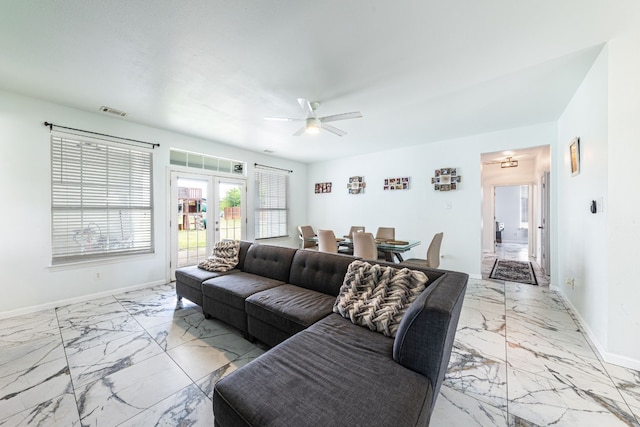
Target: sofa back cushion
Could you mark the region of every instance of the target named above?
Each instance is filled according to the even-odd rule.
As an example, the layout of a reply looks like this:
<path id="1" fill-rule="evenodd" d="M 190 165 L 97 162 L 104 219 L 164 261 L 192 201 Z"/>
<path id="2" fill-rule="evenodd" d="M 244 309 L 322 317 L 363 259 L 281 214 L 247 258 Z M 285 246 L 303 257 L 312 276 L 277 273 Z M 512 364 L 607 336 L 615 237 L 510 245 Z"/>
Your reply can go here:
<path id="1" fill-rule="evenodd" d="M 319 292 L 334 296 L 338 296 L 341 287 L 349 265 L 355 258 L 348 256 L 305 250 L 299 250 L 295 255 L 292 263 L 289 283 Z"/>
<path id="2" fill-rule="evenodd" d="M 236 269 L 238 269 L 243 270 L 244 266 L 244 263 L 249 249 L 252 245 L 252 242 L 244 241 L 240 241 L 240 245 L 238 257 L 238 264 L 236 265 Z"/>
<path id="3" fill-rule="evenodd" d="M 243 271 L 276 280 L 288 282 L 292 261 L 297 249 L 267 245 L 252 244 L 247 252 L 243 267 Z"/>

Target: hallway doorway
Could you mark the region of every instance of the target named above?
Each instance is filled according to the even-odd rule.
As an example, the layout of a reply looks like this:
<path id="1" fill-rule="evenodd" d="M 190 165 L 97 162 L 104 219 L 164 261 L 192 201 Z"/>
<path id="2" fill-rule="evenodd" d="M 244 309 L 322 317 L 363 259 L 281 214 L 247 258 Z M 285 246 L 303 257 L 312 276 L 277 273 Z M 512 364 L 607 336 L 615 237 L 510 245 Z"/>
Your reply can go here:
<path id="1" fill-rule="evenodd" d="M 540 268 L 541 261 L 549 257 L 548 248 L 542 249 L 542 222 L 547 216 L 541 211 L 549 206 L 541 201 L 544 196 L 542 190 L 549 176 L 550 164 L 550 149 L 549 145 L 513 150 L 481 154 L 482 170 L 482 278 L 487 280 L 497 259 L 531 262 L 540 285 L 548 287 L 549 279 L 548 272 Z"/>

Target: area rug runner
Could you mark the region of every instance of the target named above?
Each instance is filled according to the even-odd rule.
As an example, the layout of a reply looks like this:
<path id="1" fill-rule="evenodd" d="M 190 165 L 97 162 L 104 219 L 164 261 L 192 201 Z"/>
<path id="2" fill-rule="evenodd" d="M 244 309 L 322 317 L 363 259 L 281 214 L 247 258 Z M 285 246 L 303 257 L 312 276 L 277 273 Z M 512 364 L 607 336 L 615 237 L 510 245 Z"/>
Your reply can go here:
<path id="1" fill-rule="evenodd" d="M 503 280 L 528 284 L 534 285 L 538 285 L 534 270 L 532 266 L 531 262 L 524 262 L 520 261 L 496 259 L 495 263 L 489 276 L 492 279 Z"/>

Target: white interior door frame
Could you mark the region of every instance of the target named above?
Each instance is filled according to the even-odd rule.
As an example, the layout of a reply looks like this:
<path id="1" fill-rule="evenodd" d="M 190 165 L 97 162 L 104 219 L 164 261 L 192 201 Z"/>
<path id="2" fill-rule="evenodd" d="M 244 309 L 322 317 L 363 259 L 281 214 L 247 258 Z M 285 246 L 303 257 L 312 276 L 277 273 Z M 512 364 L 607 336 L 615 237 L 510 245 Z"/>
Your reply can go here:
<path id="1" fill-rule="evenodd" d="M 541 218 L 538 227 L 540 234 L 540 241 L 541 247 L 539 264 L 546 275 L 550 277 L 550 226 L 549 222 L 550 214 L 550 172 L 544 172 L 541 178 L 541 199 L 540 208 Z"/>

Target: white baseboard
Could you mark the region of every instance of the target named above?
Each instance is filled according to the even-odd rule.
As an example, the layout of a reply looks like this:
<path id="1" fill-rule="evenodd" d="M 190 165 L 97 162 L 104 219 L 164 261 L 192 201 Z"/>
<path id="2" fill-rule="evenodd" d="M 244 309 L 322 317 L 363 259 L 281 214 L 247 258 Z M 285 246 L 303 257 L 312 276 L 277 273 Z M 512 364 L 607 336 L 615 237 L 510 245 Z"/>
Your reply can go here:
<path id="1" fill-rule="evenodd" d="M 591 330 L 578 311 L 567 297 L 560 291 L 558 287 L 554 286 L 552 289 L 559 293 L 566 304 L 577 318 L 580 323 L 581 328 L 584 330 L 590 342 L 595 348 L 602 360 L 608 363 L 639 371 L 640 371 L 640 360 L 635 359 L 625 356 L 609 352 L 605 349 Z"/>
<path id="2" fill-rule="evenodd" d="M 165 284 L 168 283 L 164 280 L 157 280 L 159 281 L 150 282 L 143 284 L 102 292 L 56 301 L 34 306 L 27 307 L 0 313 L 0 319 L 4 319 L 27 314 L 31 314 L 39 311 L 51 309 L 67 305 L 88 301 L 94 299 L 110 296 L 122 293 L 146 288 Z"/>
<path id="3" fill-rule="evenodd" d="M 469 278 L 474 279 L 482 280 L 482 275 L 480 274 L 469 274 Z"/>

